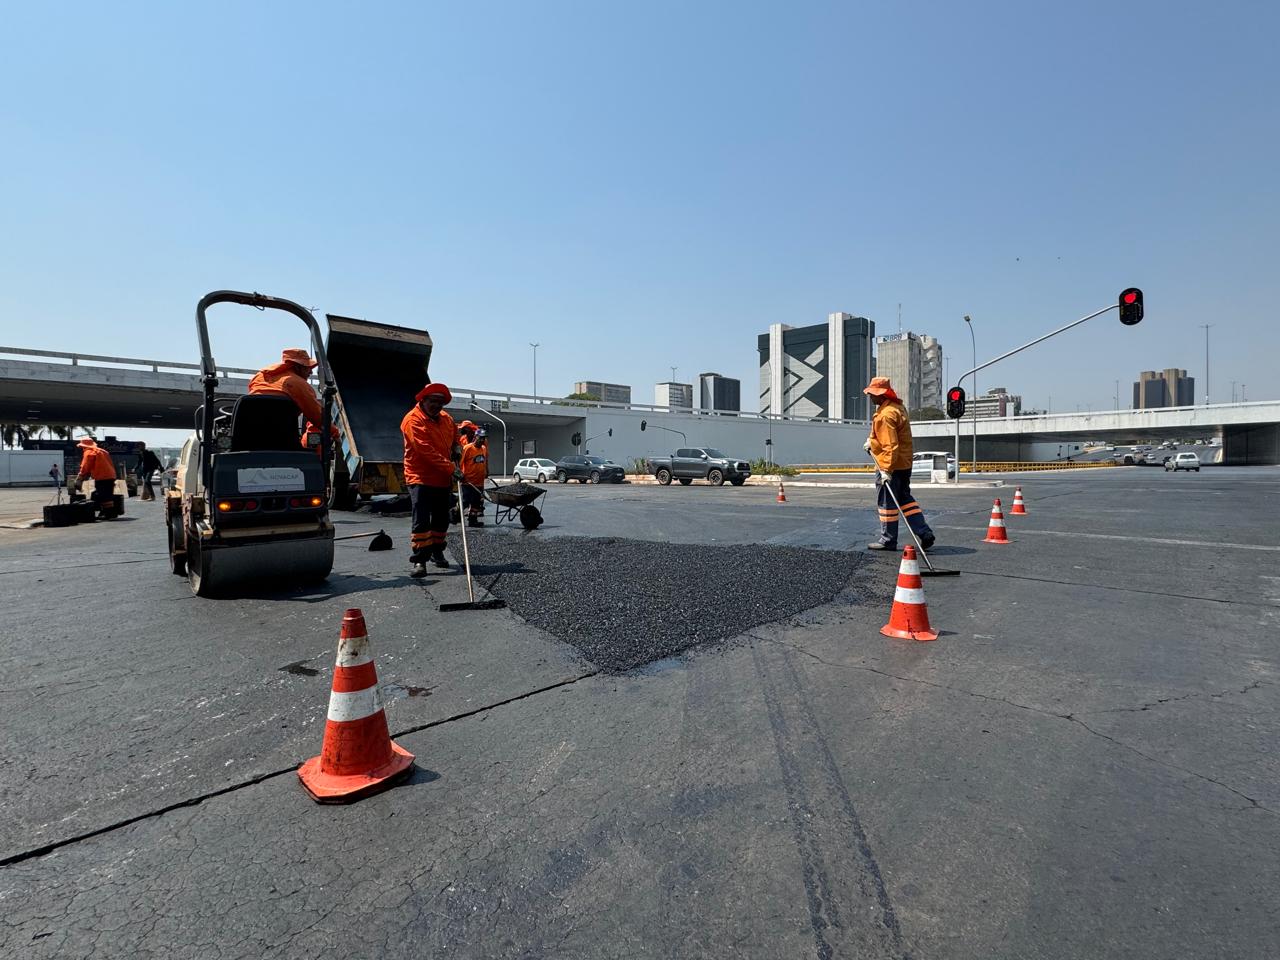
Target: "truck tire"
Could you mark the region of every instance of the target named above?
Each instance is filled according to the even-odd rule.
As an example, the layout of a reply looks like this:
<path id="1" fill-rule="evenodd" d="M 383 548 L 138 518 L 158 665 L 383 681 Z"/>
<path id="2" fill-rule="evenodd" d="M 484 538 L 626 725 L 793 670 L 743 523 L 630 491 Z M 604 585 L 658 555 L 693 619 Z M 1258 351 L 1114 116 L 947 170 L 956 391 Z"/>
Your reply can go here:
<path id="1" fill-rule="evenodd" d="M 567 483 L 568 479 L 567 473 L 563 470 L 558 470 L 556 476 L 557 482 L 563 484 Z"/>
<path id="2" fill-rule="evenodd" d="M 589 476 L 590 483 L 595 484 L 599 484 L 601 479 L 601 474 L 597 471 L 592 471 Z"/>
<path id="3" fill-rule="evenodd" d="M 679 478 L 679 483 L 682 485 L 687 486 L 692 483 L 692 478 Z"/>
<path id="4" fill-rule="evenodd" d="M 745 478 L 738 478 L 730 480 L 731 485 L 738 487 L 742 486 L 745 482 Z"/>
<path id="5" fill-rule="evenodd" d="M 718 469 L 712 469 L 708 474 L 707 479 L 710 484 L 714 486 L 721 486 L 724 482 L 724 477 L 722 472 Z"/>
<path id="6" fill-rule="evenodd" d="M 672 474 L 667 468 L 662 468 L 657 471 L 656 477 L 660 485 L 670 485 L 672 478 Z"/>

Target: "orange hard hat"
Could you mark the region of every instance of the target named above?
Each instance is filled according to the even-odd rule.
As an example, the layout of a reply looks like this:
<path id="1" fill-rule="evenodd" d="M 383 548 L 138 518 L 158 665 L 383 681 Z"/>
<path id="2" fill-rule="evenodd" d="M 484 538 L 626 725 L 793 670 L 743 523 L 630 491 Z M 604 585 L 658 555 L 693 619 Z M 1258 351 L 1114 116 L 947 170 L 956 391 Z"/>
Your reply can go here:
<path id="1" fill-rule="evenodd" d="M 866 395 L 879 396 L 892 392 L 892 388 L 890 378 L 886 377 L 874 377 L 863 391 Z"/>
<path id="2" fill-rule="evenodd" d="M 96 441 L 91 437 L 87 436 L 80 439 L 78 444 L 80 447 L 91 448 L 96 446 Z"/>

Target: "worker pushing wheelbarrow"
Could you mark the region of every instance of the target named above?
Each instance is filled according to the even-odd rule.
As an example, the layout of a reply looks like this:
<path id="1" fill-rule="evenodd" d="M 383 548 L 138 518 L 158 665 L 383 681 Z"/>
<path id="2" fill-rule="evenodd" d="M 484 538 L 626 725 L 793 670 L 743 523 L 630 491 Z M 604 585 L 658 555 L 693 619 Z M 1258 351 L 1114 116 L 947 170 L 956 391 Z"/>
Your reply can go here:
<path id="1" fill-rule="evenodd" d="M 526 530 L 536 529 L 543 521 L 541 513 L 534 503 L 546 493 L 546 489 L 518 482 L 501 486 L 488 477 L 488 452 L 486 430 L 466 419 L 459 426 L 461 457 L 459 467 L 462 477 L 459 487 L 458 521 L 462 520 L 462 512 L 466 514 L 465 522 L 469 526 L 483 526 L 484 503 L 487 501 L 495 505 L 495 524 L 500 525 L 518 518 Z"/>

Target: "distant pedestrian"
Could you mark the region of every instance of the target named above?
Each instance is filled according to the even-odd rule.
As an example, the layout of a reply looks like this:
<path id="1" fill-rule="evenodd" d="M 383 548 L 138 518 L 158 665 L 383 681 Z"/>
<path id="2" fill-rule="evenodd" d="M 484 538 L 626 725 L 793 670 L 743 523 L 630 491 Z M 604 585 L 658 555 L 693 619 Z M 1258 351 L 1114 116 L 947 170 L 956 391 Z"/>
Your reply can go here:
<path id="1" fill-rule="evenodd" d="M 82 451 L 82 459 L 78 474 L 78 482 L 82 484 L 88 479 L 93 479 L 94 489 L 90 499 L 96 503 L 101 514 L 106 518 L 113 518 L 117 515 L 114 490 L 116 481 L 116 473 L 114 464 L 108 451 L 98 446 L 92 437 L 83 437 L 78 444 Z"/>
<path id="2" fill-rule="evenodd" d="M 864 446 L 877 463 L 879 484 L 877 500 L 881 530 L 879 539 L 867 545 L 870 550 L 897 550 L 899 508 L 926 552 L 932 547 L 936 539 L 910 489 L 913 460 L 913 444 L 909 418 L 906 410 L 887 377 L 874 377 L 864 391 L 877 405 L 872 421 L 870 435 Z"/>
<path id="3" fill-rule="evenodd" d="M 53 486 L 57 488 L 61 486 L 61 475 L 59 467 L 57 463 L 54 463 L 51 467 L 49 475 L 52 479 Z"/>
<path id="4" fill-rule="evenodd" d="M 139 478 L 143 485 L 143 489 L 140 499 L 144 501 L 156 499 L 153 484 L 153 476 L 155 472 L 163 469 L 158 457 L 142 443 L 140 448 L 139 455 Z"/>
<path id="5" fill-rule="evenodd" d="M 436 567 L 446 568 L 450 565 L 444 554 L 452 504 L 453 483 L 463 477 L 458 465 L 461 454 L 455 422 L 443 407 L 453 399 L 450 390 L 444 383 L 430 383 L 417 393 L 415 406 L 402 418 L 401 429 L 404 442 L 404 475 L 411 502 L 411 577 L 426 576 L 425 562 L 430 558 Z"/>

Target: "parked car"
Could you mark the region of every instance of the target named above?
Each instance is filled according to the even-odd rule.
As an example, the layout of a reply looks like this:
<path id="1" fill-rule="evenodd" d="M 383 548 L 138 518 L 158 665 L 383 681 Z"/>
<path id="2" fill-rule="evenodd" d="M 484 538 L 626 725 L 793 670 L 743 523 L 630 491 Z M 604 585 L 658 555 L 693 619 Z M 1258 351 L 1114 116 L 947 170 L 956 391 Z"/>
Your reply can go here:
<path id="1" fill-rule="evenodd" d="M 926 480 L 930 479 L 933 467 L 933 462 L 935 455 L 943 455 L 943 451 L 925 451 L 913 453 L 912 480 Z M 948 479 L 954 479 L 956 474 L 956 462 L 953 454 L 946 454 L 947 471 Z"/>
<path id="2" fill-rule="evenodd" d="M 671 458 L 651 458 L 648 462 L 649 469 L 661 485 L 669 485 L 674 478 L 682 485 L 689 485 L 694 479 L 704 479 L 712 485 L 719 486 L 726 481 L 735 486 L 741 486 L 751 475 L 750 464 L 746 461 L 728 457 L 715 448 L 679 448 Z"/>
<path id="3" fill-rule="evenodd" d="M 1192 452 L 1180 452 L 1171 460 L 1165 461 L 1164 466 L 1165 470 L 1175 472 L 1179 470 L 1185 470 L 1198 472 L 1200 468 L 1201 463 L 1197 455 Z"/>
<path id="4" fill-rule="evenodd" d="M 555 465 L 555 476 L 558 482 L 565 483 L 572 479 L 582 483 L 598 483 L 605 482 L 622 483 L 626 477 L 623 467 L 603 458 L 595 456 L 571 455 L 561 458 Z"/>
<path id="5" fill-rule="evenodd" d="M 520 460 L 514 468 L 514 475 L 520 480 L 533 480 L 540 483 L 544 483 L 557 475 L 557 462 L 543 458 L 526 458 Z"/>

